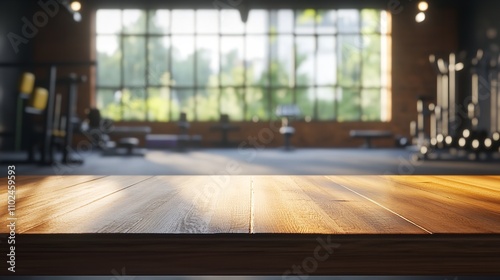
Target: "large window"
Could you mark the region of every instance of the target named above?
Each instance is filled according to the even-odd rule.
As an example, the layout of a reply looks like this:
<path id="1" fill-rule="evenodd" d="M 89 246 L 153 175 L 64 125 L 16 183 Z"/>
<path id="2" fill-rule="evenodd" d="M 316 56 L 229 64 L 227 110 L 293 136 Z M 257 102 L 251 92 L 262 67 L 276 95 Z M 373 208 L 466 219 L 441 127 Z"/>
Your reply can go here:
<path id="1" fill-rule="evenodd" d="M 189 120 L 206 121 L 217 120 L 222 113 L 228 114 L 231 120 L 266 120 L 274 118 L 276 105 L 296 103 L 300 108 L 306 120 L 369 121 L 386 121 L 388 108 L 388 41 L 390 37 L 388 30 L 388 13 L 378 10 L 251 10 L 246 24 L 242 22 L 238 10 L 97 10 L 96 40 L 98 68 L 97 81 L 97 105 L 104 115 L 115 120 L 162 121 L 176 121 L 180 112 L 186 112 Z"/>

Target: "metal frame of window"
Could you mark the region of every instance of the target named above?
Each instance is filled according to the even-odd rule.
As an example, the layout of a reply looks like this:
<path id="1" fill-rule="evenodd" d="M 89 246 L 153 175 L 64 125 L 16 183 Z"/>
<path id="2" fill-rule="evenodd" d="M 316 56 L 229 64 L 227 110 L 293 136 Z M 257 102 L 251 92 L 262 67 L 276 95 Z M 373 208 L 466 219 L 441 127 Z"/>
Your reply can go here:
<path id="1" fill-rule="evenodd" d="M 218 33 L 199 33 L 196 28 L 197 14 L 198 9 L 193 9 L 194 33 L 172 33 L 171 29 L 168 33 L 149 33 L 150 15 L 152 10 L 139 9 L 146 14 L 146 33 L 128 33 L 123 30 L 123 9 L 116 9 L 120 11 L 121 29 L 120 33 L 95 33 L 95 36 L 117 36 L 119 40 L 119 48 L 121 52 L 120 63 L 120 86 L 102 86 L 96 83 L 96 95 L 99 89 L 107 90 L 140 89 L 144 90 L 145 114 L 144 119 L 138 121 L 150 121 L 148 101 L 150 88 L 169 88 L 168 121 L 175 121 L 176 117 L 172 115 L 173 91 L 178 90 L 192 90 L 194 101 L 193 115 L 196 122 L 198 120 L 197 107 L 200 106 L 197 99 L 199 90 L 218 90 L 218 113 L 221 114 L 221 102 L 226 89 L 233 88 L 243 105 L 243 109 L 241 119 L 247 121 L 252 120 L 247 118 L 248 107 L 246 97 L 249 88 L 258 88 L 262 90 L 267 100 L 267 115 L 270 120 L 274 114 L 274 109 L 277 104 L 273 104 L 273 93 L 277 90 L 288 90 L 293 93 L 292 102 L 297 103 L 297 90 L 313 90 L 314 99 L 312 120 L 318 120 L 319 109 L 318 98 L 318 88 L 328 88 L 332 90 L 334 101 L 334 116 L 333 120 L 337 120 L 339 112 L 338 92 L 340 88 L 355 90 L 359 96 L 359 121 L 362 121 L 363 113 L 362 95 L 364 90 L 379 90 L 388 89 L 389 85 L 383 85 L 372 87 L 363 87 L 363 55 L 360 51 L 360 79 L 359 86 L 346 87 L 339 83 L 339 62 L 336 66 L 336 84 L 326 85 L 318 85 L 317 80 L 317 62 L 319 38 L 325 36 L 334 36 L 335 51 L 339 51 L 339 35 L 359 35 L 363 44 L 363 35 L 378 35 L 383 39 L 392 35 L 390 33 L 374 32 L 366 33 L 362 32 L 363 26 L 361 10 L 357 9 L 359 13 L 359 32 L 339 32 L 339 19 L 335 21 L 335 33 L 318 33 L 316 22 L 313 27 L 314 31 L 310 34 L 297 33 L 297 27 L 296 22 L 297 10 L 292 10 L 293 32 L 276 32 L 254 33 L 249 32 L 225 34 L 221 32 L 222 22 L 221 9 L 217 9 Z M 248 70 L 247 63 L 243 63 L 243 83 L 239 85 L 222 85 L 222 38 L 227 37 L 243 37 L 243 59 L 247 60 L 247 41 L 249 36 L 278 36 L 282 35 L 292 36 L 293 58 L 292 65 L 293 71 L 292 80 L 292 86 L 276 86 L 271 83 L 272 78 L 271 65 L 273 60 L 272 55 L 272 44 L 268 42 L 267 51 L 268 80 L 266 86 L 247 84 L 247 75 Z M 161 37 L 168 37 L 170 46 L 168 50 L 168 71 L 172 74 L 173 40 L 174 36 L 192 36 L 194 42 L 193 81 L 193 86 L 176 86 L 169 82 L 167 85 L 157 84 L 151 84 L 149 80 L 150 73 L 149 46 L 150 38 Z M 198 72 L 197 65 L 198 57 L 197 40 L 200 36 L 213 36 L 218 38 L 218 86 L 211 86 L 198 85 Z M 124 41 L 125 37 L 145 37 L 145 86 L 125 86 L 125 75 L 124 66 L 125 62 Z M 314 37 L 315 50 L 312 55 L 314 59 L 313 65 L 314 69 L 312 77 L 313 81 L 307 85 L 297 85 L 297 68 L 296 64 L 298 37 Z M 280 10 L 266 10 L 268 15 L 267 30 L 271 30 L 272 14 Z M 123 97 L 120 101 L 120 112 L 121 120 L 124 120 L 124 110 Z M 168 9 L 169 13 L 169 27 L 172 27 L 172 9 Z M 318 11 L 324 9 L 314 9 L 316 15 Z"/>

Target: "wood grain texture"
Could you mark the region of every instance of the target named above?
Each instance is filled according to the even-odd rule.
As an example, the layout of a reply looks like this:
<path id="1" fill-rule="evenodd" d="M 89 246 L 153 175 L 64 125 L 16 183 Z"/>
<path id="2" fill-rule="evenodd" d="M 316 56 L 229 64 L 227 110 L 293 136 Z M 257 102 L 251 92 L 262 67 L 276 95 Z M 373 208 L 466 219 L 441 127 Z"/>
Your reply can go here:
<path id="1" fill-rule="evenodd" d="M 21 197 L 26 198 L 33 196 L 39 196 L 45 193 L 50 192 L 54 192 L 58 190 L 62 190 L 68 187 L 74 186 L 79 184 L 96 180 L 103 177 L 103 176 L 31 176 L 16 176 L 15 180 L 16 190 L 17 195 Z M 0 193 L 0 198 L 2 202 L 6 200 L 7 194 L 4 188 Z M 2 186 L 7 183 L 6 177 L 0 184 Z"/>
<path id="2" fill-rule="evenodd" d="M 431 177 L 425 178 L 425 183 L 421 182 L 422 177 L 416 176 L 358 176 L 354 177 L 342 176 L 327 176 L 334 182 L 381 206 L 394 212 L 408 220 L 432 233 L 500 233 L 500 216 L 496 211 L 500 205 L 500 200 L 496 200 L 497 207 L 485 207 L 474 203 L 475 199 L 469 199 L 467 203 L 463 201 L 467 198 L 462 194 L 460 196 L 462 200 L 452 199 L 448 196 L 438 192 L 440 186 L 433 181 L 438 179 Z M 449 177 L 439 177 L 445 180 L 455 179 L 455 187 L 460 186 L 460 179 Z"/>
<path id="3" fill-rule="evenodd" d="M 340 226 L 312 200 L 290 176 L 254 176 L 252 181 L 254 218 L 253 219 L 253 232 L 262 233 L 344 233 L 344 229 Z"/>
<path id="4" fill-rule="evenodd" d="M 221 178 L 217 176 L 159 176 L 155 177 L 135 176 L 92 177 L 86 176 L 69 176 L 62 180 L 49 177 L 30 184 L 18 185 L 18 197 L 16 207 L 16 214 L 22 222 L 18 232 L 41 233 L 106 233 L 110 232 L 133 233 L 204 233 L 233 232 L 248 233 L 250 220 L 250 178 L 236 177 Z M 6 219 L 6 213 L 1 216 Z"/>
<path id="5" fill-rule="evenodd" d="M 290 178 L 303 190 L 310 200 L 315 202 L 345 233 L 353 234 L 386 233 L 398 234 L 400 233 L 411 234 L 426 233 L 426 232 L 391 212 L 386 210 L 375 204 L 371 203 L 362 197 L 336 184 L 327 178 L 322 176 L 294 176 Z"/>
<path id="6" fill-rule="evenodd" d="M 145 176 L 121 176 L 105 177 L 94 180 L 90 180 L 78 184 L 74 184 L 74 176 L 64 177 L 63 182 L 58 182 L 56 187 L 45 190 L 44 185 L 34 186 L 31 194 L 25 196 L 17 195 L 16 200 L 16 215 L 19 221 L 17 229 L 17 233 L 30 232 L 33 228 L 33 232 L 40 232 L 35 229 L 44 224 L 49 224 L 48 232 L 52 233 L 50 225 L 57 223 L 61 217 L 79 208 L 93 209 L 88 207 L 92 203 L 107 196 L 112 195 L 149 178 Z M 22 192 L 22 188 L 32 188 L 28 185 L 26 186 L 17 186 L 16 190 Z M 64 232 L 71 230 L 64 225 L 56 225 L 60 228 L 64 228 Z M 5 221 L 8 215 L 5 211 L 0 218 Z M 5 228 L 1 228 L 1 232 L 7 232 Z"/>
<path id="7" fill-rule="evenodd" d="M 21 221 L 17 229 L 19 233 L 319 233 L 325 234 L 442 233 L 500 233 L 500 177 L 496 176 L 153 176 L 50 176 L 46 177 L 28 176 L 19 178 L 17 188 L 16 214 Z M 1 188 L 0 195 L 0 207 L 7 208 L 7 188 Z M 0 217 L 4 222 L 8 214 L 4 212 Z M 0 232 L 7 232 L 3 226 Z"/>

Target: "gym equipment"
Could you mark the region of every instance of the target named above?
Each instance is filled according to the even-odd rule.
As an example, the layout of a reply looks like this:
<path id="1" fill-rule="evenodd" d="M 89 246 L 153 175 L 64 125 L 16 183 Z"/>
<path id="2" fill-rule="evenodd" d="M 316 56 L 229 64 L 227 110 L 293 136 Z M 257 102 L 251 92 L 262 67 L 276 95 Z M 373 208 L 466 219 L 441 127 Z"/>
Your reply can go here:
<path id="1" fill-rule="evenodd" d="M 48 90 L 44 88 L 38 87 L 34 90 L 32 97 L 31 95 L 30 104 L 30 106 L 35 109 L 40 110 L 45 110 L 47 104 L 48 98 Z"/>
<path id="2" fill-rule="evenodd" d="M 66 116 L 61 116 L 61 124 L 58 133 L 54 134 L 52 129 L 52 144 L 60 143 L 62 150 L 62 158 L 61 162 L 65 164 L 81 164 L 84 162 L 80 159 L 76 159 L 70 155 L 73 136 L 75 127 L 78 127 L 78 120 L 74 116 L 76 115 L 75 111 L 77 94 L 78 94 L 78 84 L 86 82 L 87 80 L 86 76 L 79 76 L 74 73 L 68 74 L 68 76 L 58 80 L 58 82 L 67 86 L 66 107 Z M 53 155 L 53 145 L 51 145 L 51 150 L 50 155 Z M 58 109 L 60 114 L 60 108 Z M 59 142 L 58 139 L 62 139 Z"/>
<path id="3" fill-rule="evenodd" d="M 298 118 L 301 114 L 300 108 L 295 104 L 286 104 L 277 106 L 276 111 L 276 116 L 280 117 L 282 122 L 279 130 L 280 134 L 284 136 L 284 150 L 292 150 L 291 142 L 291 138 L 295 133 L 295 128 L 291 126 L 291 119 Z"/>
<path id="4" fill-rule="evenodd" d="M 121 138 L 118 143 L 118 147 L 124 147 L 126 150 L 126 155 L 133 155 L 134 149 L 135 148 L 139 145 L 139 141 L 137 138 L 129 137 L 127 138 Z"/>
<path id="5" fill-rule="evenodd" d="M 20 94 L 25 95 L 30 95 L 32 92 L 34 87 L 35 81 L 35 75 L 32 73 L 26 72 L 22 74 L 22 76 L 20 82 L 19 90 Z"/>
<path id="6" fill-rule="evenodd" d="M 15 145 L 15 150 L 18 151 L 21 149 L 22 140 L 23 114 L 23 110 L 26 106 L 26 99 L 28 99 L 33 90 L 35 82 L 35 75 L 32 73 L 26 72 L 22 74 L 19 85 L 19 94 L 17 103 L 16 126 Z"/>
<path id="7" fill-rule="evenodd" d="M 240 127 L 235 125 L 230 124 L 229 115 L 227 114 L 221 114 L 220 117 L 219 123 L 211 126 L 209 131 L 217 131 L 221 133 L 221 139 L 218 144 L 221 147 L 230 147 L 232 146 L 228 136 L 229 132 L 233 131 L 237 131 L 241 128 Z"/>
<path id="8" fill-rule="evenodd" d="M 17 123 L 15 132 L 16 150 L 20 150 L 23 148 L 27 150 L 27 159 L 23 161 L 14 161 L 18 164 L 27 163 L 37 163 L 49 165 L 54 163 L 52 152 L 53 152 L 53 145 L 57 144 L 59 140 L 56 138 L 64 138 L 63 146 L 63 163 L 68 163 L 72 161 L 69 156 L 69 152 L 76 118 L 73 110 L 76 100 L 75 98 L 78 80 L 73 82 L 76 84 L 67 83 L 71 78 L 58 79 L 57 72 L 58 67 L 89 67 L 97 64 L 94 62 L 44 62 L 40 63 L 0 63 L 0 67 L 18 69 L 22 71 L 30 69 L 30 72 L 22 73 L 19 85 L 19 91 L 18 112 L 16 122 Z M 56 97 L 55 91 L 57 83 L 64 83 L 68 84 L 68 95 L 67 102 L 74 104 L 70 107 L 61 106 L 61 101 L 54 102 Z M 35 86 L 35 77 L 31 72 L 46 69 L 47 79 L 48 80 L 41 82 L 46 85 L 46 90 L 40 89 L 45 87 L 38 85 L 38 89 L 32 90 Z M 64 119 L 61 115 L 61 107 L 65 108 L 67 113 L 64 123 L 58 121 Z M 35 148 L 40 147 L 40 157 L 35 159 Z M 43 121 L 39 127 L 35 125 L 35 119 Z M 59 111 L 56 115 L 55 108 L 56 104 Z M 6 162 L 13 163 L 13 161 L 7 161 Z"/>
<path id="9" fill-rule="evenodd" d="M 417 121 L 410 122 L 410 133 L 413 138 L 413 143 L 418 149 L 417 159 L 460 158 L 479 160 L 487 158 L 492 159 L 498 154 L 500 147 L 500 120 L 499 116 L 500 102 L 500 85 L 499 81 L 500 57 L 498 53 L 492 54 L 486 53 L 482 50 L 478 50 L 467 65 L 470 79 L 470 88 L 462 96 L 468 96 L 464 111 L 457 100 L 457 96 L 461 96 L 457 83 L 457 75 L 466 65 L 464 56 L 453 53 L 439 58 L 434 54 L 428 58 L 437 76 L 435 104 L 421 98 L 417 102 Z M 489 63 L 484 62 L 489 58 Z M 430 127 L 425 127 L 428 122 Z"/>
<path id="10" fill-rule="evenodd" d="M 95 146 L 99 147 L 102 151 L 102 156 L 145 156 L 146 150 L 138 147 L 140 142 L 137 137 L 131 137 L 131 135 L 143 134 L 147 136 L 151 131 L 151 127 L 130 127 L 120 126 L 118 127 L 113 125 L 113 120 L 102 118 L 99 109 L 92 108 L 87 110 L 87 118 L 82 126 L 82 132 L 91 142 Z M 126 135 L 126 137 L 120 137 L 117 143 L 111 140 L 110 134 L 121 135 Z"/>
<path id="11" fill-rule="evenodd" d="M 355 138 L 364 138 L 365 140 L 365 144 L 361 147 L 369 149 L 373 147 L 372 143 L 371 145 L 371 140 L 375 138 L 392 138 L 394 134 L 390 131 L 380 130 L 351 130 L 350 133 L 350 137 Z M 400 142 L 398 141 L 400 145 L 404 145 L 404 142 Z"/>
<path id="12" fill-rule="evenodd" d="M 187 115 L 185 112 L 181 112 L 180 115 L 179 122 L 178 120 L 177 125 L 179 129 L 179 135 L 177 136 L 176 147 L 178 150 L 183 151 L 186 149 L 189 144 L 190 140 L 188 133 L 189 127 L 190 129 L 190 124 L 187 119 Z"/>

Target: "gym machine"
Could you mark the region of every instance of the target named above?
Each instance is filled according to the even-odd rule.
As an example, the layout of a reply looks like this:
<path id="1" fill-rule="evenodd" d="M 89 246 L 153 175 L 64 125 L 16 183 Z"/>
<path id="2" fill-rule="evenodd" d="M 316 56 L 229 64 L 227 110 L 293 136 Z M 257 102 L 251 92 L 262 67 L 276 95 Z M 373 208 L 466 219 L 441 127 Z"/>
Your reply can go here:
<path id="1" fill-rule="evenodd" d="M 83 163 L 71 157 L 71 144 L 74 131 L 78 125 L 76 121 L 75 109 L 78 84 L 86 81 L 86 77 L 73 74 L 63 77 L 58 77 L 58 67 L 87 67 L 94 66 L 96 62 L 49 62 L 47 63 L 0 63 L 0 67 L 26 71 L 21 77 L 16 119 L 16 131 L 10 134 L 15 136 L 16 151 L 27 149 L 27 158 L 21 161 L 3 160 L 3 162 L 21 164 L 25 163 L 30 164 L 36 163 L 44 165 L 50 165 L 56 162 L 53 153 L 56 146 L 60 147 L 62 151 L 62 158 L 60 162 L 64 164 L 75 163 Z M 37 83 L 47 85 L 47 89 L 40 86 L 35 87 L 35 76 L 32 72 L 42 73 L 45 68 L 47 75 L 47 79 Z M 65 107 L 62 106 L 62 94 L 56 94 L 56 88 L 59 84 L 67 86 Z M 36 157 L 35 147 L 39 146 L 40 157 Z M 34 86 L 31 96 L 29 93 Z M 34 123 L 42 123 L 38 126 Z M 63 111 L 66 115 L 62 116 Z"/>

